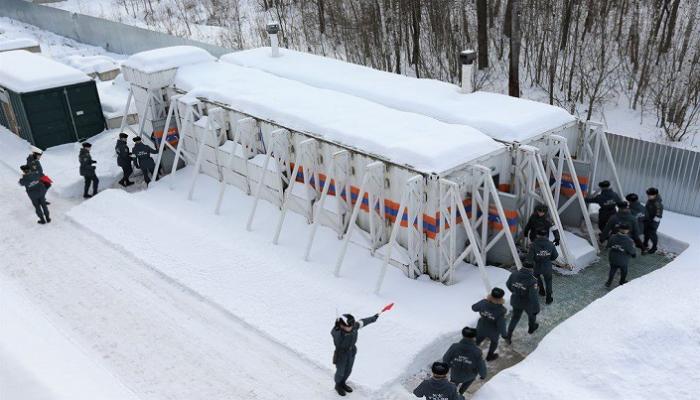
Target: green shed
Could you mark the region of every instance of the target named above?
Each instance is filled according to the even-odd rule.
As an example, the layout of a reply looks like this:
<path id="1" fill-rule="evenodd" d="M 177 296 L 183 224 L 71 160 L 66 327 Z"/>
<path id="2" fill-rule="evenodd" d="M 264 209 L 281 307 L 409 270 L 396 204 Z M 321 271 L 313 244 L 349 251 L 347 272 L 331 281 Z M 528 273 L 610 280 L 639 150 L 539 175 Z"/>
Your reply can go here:
<path id="1" fill-rule="evenodd" d="M 19 50 L 0 53 L 0 124 L 41 149 L 86 139 L 105 130 L 105 122 L 95 82 L 86 74 L 78 70 L 40 55 Z"/>

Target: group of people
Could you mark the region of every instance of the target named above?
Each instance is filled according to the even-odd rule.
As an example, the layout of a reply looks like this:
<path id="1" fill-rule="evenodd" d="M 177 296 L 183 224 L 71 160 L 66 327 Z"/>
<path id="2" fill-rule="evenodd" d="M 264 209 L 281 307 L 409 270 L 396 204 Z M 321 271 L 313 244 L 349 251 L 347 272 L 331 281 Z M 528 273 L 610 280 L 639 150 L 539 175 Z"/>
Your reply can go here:
<path id="1" fill-rule="evenodd" d="M 43 153 L 39 148 L 33 148 L 31 153 L 28 157 L 25 165 L 20 166 L 22 175 L 19 181 L 20 185 L 24 187 L 39 219 L 37 222 L 42 225 L 51 222 L 48 206 L 50 204 L 46 199 L 46 194 L 52 183 L 51 179 L 45 175 L 40 161 Z M 128 135 L 120 132 L 115 148 L 117 156 L 117 164 L 123 169 L 123 176 L 119 183 L 124 187 L 134 184 L 129 179 L 133 171 L 132 164 L 142 171 L 147 186 L 150 182 L 155 170 L 155 163 L 151 156 L 159 152 L 143 143 L 140 137 L 133 138 L 134 145 L 131 151 L 127 144 Z M 97 161 L 92 158 L 91 151 L 92 145 L 88 142 L 83 142 L 78 155 L 79 167 L 79 173 L 84 179 L 83 198 L 90 198 L 97 194 L 99 185 L 99 179 L 96 172 L 96 165 Z M 92 187 L 92 194 L 89 193 Z"/>

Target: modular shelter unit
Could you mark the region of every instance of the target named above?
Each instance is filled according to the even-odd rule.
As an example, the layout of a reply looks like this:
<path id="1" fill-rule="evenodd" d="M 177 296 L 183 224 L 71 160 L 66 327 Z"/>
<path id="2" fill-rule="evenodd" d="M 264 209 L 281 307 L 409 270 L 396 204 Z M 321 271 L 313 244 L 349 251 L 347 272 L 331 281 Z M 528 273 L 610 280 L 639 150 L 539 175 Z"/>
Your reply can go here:
<path id="1" fill-rule="evenodd" d="M 0 53 L 0 123 L 18 135 L 41 149 L 85 139 L 102 132 L 106 127 L 95 83 L 90 77 L 80 71 L 42 56 L 22 50 Z"/>
<path id="2" fill-rule="evenodd" d="M 328 225 L 348 244 L 353 231 L 363 232 L 352 240 L 400 267 L 412 278 L 426 272 L 434 279 L 450 283 L 455 268 L 464 258 L 483 268 L 486 255 L 504 237 L 510 264 L 521 265 L 511 233 L 516 223 L 515 210 L 504 208 L 493 178 L 508 180 L 511 157 L 506 147 L 473 128 L 442 123 L 426 116 L 398 111 L 357 97 L 313 87 L 256 70 L 221 62 L 195 62 L 177 67 L 169 82 L 161 77 L 164 71 L 140 71 L 139 86 L 167 92 L 170 103 L 165 124 L 175 119 L 180 136 L 176 147 L 162 140 L 159 149 L 170 148 L 195 167 L 190 193 L 195 190 L 196 178 L 201 170 L 222 182 L 218 210 L 227 182 L 258 198 L 268 200 L 281 208 L 275 242 L 282 232 L 285 213 L 290 210 L 304 215 L 309 223 Z M 154 65 L 168 52 L 164 51 L 145 64 Z M 254 226 L 254 208 L 248 226 Z M 338 271 L 342 265 L 342 253 L 338 259 Z M 312 238 L 305 254 L 310 255 Z"/>
<path id="3" fill-rule="evenodd" d="M 510 181 L 500 181 L 500 188 L 515 195 L 523 224 L 536 203 L 545 203 L 558 210 L 558 215 L 552 215 L 558 225 L 583 226 L 591 240 L 591 246 L 597 250 L 597 245 L 583 199 L 588 193 L 590 184 L 595 181 L 597 161 L 602 152 L 613 162 L 600 124 L 580 121 L 561 108 L 523 99 L 488 92 L 462 93 L 457 86 L 436 80 L 411 78 L 329 58 L 280 48 L 277 56 L 272 56 L 270 48 L 259 48 L 223 55 L 220 60 L 238 65 L 254 68 L 321 88 L 333 90 L 363 98 L 400 110 L 426 115 L 447 123 L 470 126 L 505 144 L 510 148 L 514 159 Z M 549 181 L 551 195 L 532 189 L 543 186 L 537 182 L 540 173 L 544 182 Z M 614 173 L 613 179 L 620 190 L 619 180 Z"/>

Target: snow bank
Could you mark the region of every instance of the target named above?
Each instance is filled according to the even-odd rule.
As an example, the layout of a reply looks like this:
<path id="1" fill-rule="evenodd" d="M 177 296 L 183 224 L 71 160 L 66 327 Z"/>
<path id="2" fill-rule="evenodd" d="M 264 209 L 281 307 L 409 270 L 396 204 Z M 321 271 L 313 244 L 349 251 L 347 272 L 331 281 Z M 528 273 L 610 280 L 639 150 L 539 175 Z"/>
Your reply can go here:
<path id="1" fill-rule="evenodd" d="M 19 93 L 31 92 L 85 82 L 92 79 L 86 74 L 76 69 L 40 55 L 34 54 L 24 50 L 17 50 L 0 53 L 0 85 L 13 91 Z"/>
<path id="2" fill-rule="evenodd" d="M 43 154 L 41 162 L 45 174 L 49 176 L 54 182 L 48 193 L 49 197 L 53 194 L 66 198 L 82 197 L 84 181 L 79 172 L 78 154 L 81 147 L 80 143 L 70 143 L 46 149 Z M 100 181 L 100 189 L 112 186 L 121 176 L 122 172 L 116 163 L 116 156 L 114 148 L 119 133 L 118 129 L 106 131 L 87 140 L 93 144 L 91 151 L 93 159 L 97 161 L 96 172 Z M 0 163 L 4 163 L 8 167 L 18 172 L 18 180 L 20 173 L 19 166 L 26 164 L 26 158 L 31 152 L 31 145 L 5 128 L 0 125 Z"/>
<path id="3" fill-rule="evenodd" d="M 98 73 L 103 73 L 119 69 L 119 65 L 110 57 L 103 55 L 88 56 L 80 55 L 72 55 L 64 59 L 65 63 L 87 74 Z"/>
<path id="4" fill-rule="evenodd" d="M 98 92 L 103 111 L 103 112 L 107 118 L 113 118 L 123 116 L 124 110 L 128 99 L 129 89 L 121 74 L 115 80 L 104 82 L 96 82 Z M 132 102 L 129 109 L 129 114 L 136 114 L 137 110 L 135 102 Z"/>
<path id="5" fill-rule="evenodd" d="M 2 324 L 0 331 L 0 397 L 5 399 L 40 400 L 125 400 L 136 399 L 135 395 L 122 384 L 109 372 L 91 358 L 84 349 L 79 348 L 65 336 L 12 284 L 0 279 L 0 320 Z"/>
<path id="6" fill-rule="evenodd" d="M 478 92 L 470 94 L 462 94 L 457 86 L 431 79 L 418 79 L 382 71 L 338 60 L 280 48 L 280 57 L 270 57 L 270 48 L 258 48 L 228 54 L 221 57 L 222 61 L 263 70 L 279 76 L 299 81 L 316 87 L 334 90 L 364 98 L 396 109 L 430 116 L 444 122 L 470 126 L 498 140 L 523 142 L 534 136 L 575 121 L 574 117 L 563 109 L 546 104 L 494 93 Z"/>
<path id="7" fill-rule="evenodd" d="M 213 62 L 182 67 L 178 71 L 175 82 L 176 87 L 189 92 L 189 96 L 203 97 L 229 105 L 235 109 L 254 116 L 274 122 L 291 129 L 312 134 L 365 152 L 372 153 L 399 165 L 406 165 L 426 173 L 439 173 L 472 161 L 481 156 L 500 150 L 503 146 L 477 130 L 464 126 L 446 124 L 418 114 L 402 112 L 362 99 L 341 93 L 320 89 L 253 69 L 220 62 Z"/>
<path id="8" fill-rule="evenodd" d="M 700 361 L 697 356 L 700 345 L 700 315 L 697 310 L 700 299 L 697 283 L 700 277 L 697 261 L 700 257 L 700 219 L 665 212 L 660 230 L 689 244 L 688 249 L 665 267 L 617 288 L 556 327 L 523 362 L 498 374 L 477 393 L 475 399 L 628 399 L 696 399 L 700 390 Z"/>
<path id="9" fill-rule="evenodd" d="M 0 52 L 15 50 L 22 49 L 39 46 L 39 43 L 35 40 L 31 38 L 20 38 L 16 39 L 10 39 L 0 40 Z"/>
<path id="10" fill-rule="evenodd" d="M 187 65 L 213 61 L 215 58 L 206 51 L 200 48 L 192 46 L 173 46 L 141 52 L 133 55 L 124 61 L 122 65 L 144 72 L 148 73 L 167 70 Z"/>
<path id="11" fill-rule="evenodd" d="M 168 190 L 168 177 L 152 185 L 148 191 L 132 194 L 119 190 L 108 190 L 72 209 L 67 216 L 82 226 L 137 257 L 141 261 L 231 313 L 262 333 L 325 369 L 331 382 L 333 348 L 330 330 L 337 313 L 352 313 L 358 317 L 370 316 L 390 301 L 396 302 L 395 309 L 361 332 L 358 344 L 359 354 L 351 380 L 368 390 L 380 393 L 405 375 L 417 372 L 445 350 L 448 341 L 454 340 L 464 325 L 475 323 L 477 315 L 468 308 L 485 294 L 477 268 L 464 265 L 456 273 L 457 284 L 448 287 L 432 281 L 407 279 L 399 269 L 389 267 L 381 296 L 372 293 L 382 261 L 369 255 L 369 251 L 351 243 L 340 277 L 335 279 L 333 271 L 341 243 L 330 229 L 320 227 L 309 263 L 302 259 L 310 228 L 303 216 L 288 212 L 278 247 L 270 243 L 279 210 L 267 202 L 260 202 L 252 233 L 246 230 L 245 225 L 253 199 L 232 187 L 228 188 L 220 216 L 216 216 L 213 211 L 218 193 L 218 181 L 200 174 L 194 201 L 186 200 L 192 169 L 188 167 L 176 173 L 177 191 Z M 492 284 L 502 286 L 508 275 L 507 271 L 497 268 L 487 268 Z"/>

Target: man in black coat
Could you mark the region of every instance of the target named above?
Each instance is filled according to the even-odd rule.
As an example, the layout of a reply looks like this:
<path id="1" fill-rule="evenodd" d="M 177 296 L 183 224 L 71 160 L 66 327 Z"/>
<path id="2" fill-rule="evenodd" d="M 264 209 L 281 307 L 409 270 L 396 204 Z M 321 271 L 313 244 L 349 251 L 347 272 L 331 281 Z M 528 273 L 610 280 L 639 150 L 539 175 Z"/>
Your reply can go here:
<path id="1" fill-rule="evenodd" d="M 598 185 L 601 190 L 601 192 L 594 197 L 585 199 L 586 203 L 597 203 L 600 207 L 598 218 L 598 228 L 602 231 L 610 218 L 616 211 L 616 205 L 621 201 L 621 197 L 617 193 L 612 190 L 610 182 L 606 180 L 599 183 Z"/>
<path id="2" fill-rule="evenodd" d="M 630 227 L 629 234 L 637 247 L 642 249 L 642 243 L 639 237 L 640 233 L 637 228 L 638 228 L 637 220 L 630 210 L 629 205 L 625 200 L 617 204 L 617 213 L 610 218 L 600 235 L 600 241 L 602 242 L 607 241 L 611 234 L 618 232 L 619 226 L 623 224 Z"/>
<path id="3" fill-rule="evenodd" d="M 132 164 L 133 160 L 132 155 L 128 147 L 127 141 L 128 135 L 125 133 L 120 133 L 116 144 L 115 149 L 117 156 L 117 163 L 119 167 L 123 170 L 123 178 L 119 182 L 119 184 L 125 187 L 134 184 L 134 182 L 130 181 L 129 178 L 133 172 Z"/>
<path id="4" fill-rule="evenodd" d="M 645 206 L 640 203 L 638 195 L 634 193 L 630 193 L 625 197 L 629 205 L 630 211 L 635 218 L 637 222 L 637 231 L 641 234 L 644 232 L 643 227 L 646 211 Z"/>
<path id="5" fill-rule="evenodd" d="M 335 381 L 335 389 L 340 396 L 345 396 L 345 394 L 354 390 L 346 384 L 352 370 L 357 351 L 356 343 L 358 338 L 358 330 L 378 320 L 379 314 L 356 321 L 354 317 L 350 314 L 345 314 L 341 317 L 336 319 L 334 327 L 331 332 L 335 347 L 335 351 L 333 357 L 333 362 L 336 366 Z"/>
<path id="6" fill-rule="evenodd" d="M 530 217 L 524 229 L 524 235 L 528 237 L 530 241 L 534 241 L 536 237 L 536 232 L 540 230 L 547 230 L 547 233 L 554 225 L 554 224 L 547 214 L 548 210 L 547 206 L 543 204 L 540 204 L 535 207 L 535 212 Z M 554 239 L 553 244 L 558 247 L 560 240 L 560 233 L 556 228 L 553 232 Z"/>
<path id="7" fill-rule="evenodd" d="M 528 333 L 532 335 L 540 325 L 536 322 L 536 317 L 540 310 L 537 280 L 533 274 L 531 263 L 524 263 L 523 268 L 512 273 L 505 284 L 511 292 L 510 302 L 512 307 L 512 314 L 507 333 L 507 342 L 511 343 L 512 335 L 524 311 L 528 317 Z"/>
<path id="8" fill-rule="evenodd" d="M 147 186 L 150 182 L 155 169 L 155 163 L 150 154 L 156 154 L 159 152 L 153 149 L 142 142 L 140 137 L 133 138 L 134 144 L 132 151 L 136 158 L 136 165 L 142 172 Z"/>
<path id="9" fill-rule="evenodd" d="M 466 327 L 462 331 L 462 339 L 457 343 L 452 344 L 443 357 L 443 362 L 450 366 L 450 381 L 459 387 L 458 392 L 463 395 L 468 388 L 479 375 L 482 380 L 487 377 L 487 369 L 483 358 L 481 349 L 477 346 L 474 340 L 477 334 L 476 328 Z"/>
<path id="10" fill-rule="evenodd" d="M 647 201 L 645 205 L 644 231 L 643 254 L 651 254 L 657 252 L 658 239 L 657 232 L 661 219 L 663 216 L 663 206 L 661 197 L 659 193 L 658 189 L 652 187 L 646 190 L 647 197 Z M 649 242 L 650 240 L 652 243 L 652 247 L 647 250 Z"/>
<path id="11" fill-rule="evenodd" d="M 630 258 L 636 257 L 636 251 L 632 240 L 629 236 L 630 227 L 626 224 L 623 224 L 618 227 L 618 232 L 611 237 L 606 246 L 610 250 L 609 255 L 609 259 L 610 267 L 608 280 L 605 284 L 606 287 L 610 287 L 613 279 L 618 269 L 621 271 L 620 285 L 627 283 L 626 279 L 628 271 L 628 267 Z"/>
<path id="12" fill-rule="evenodd" d="M 456 386 L 447 380 L 447 375 L 450 369 L 448 364 L 441 362 L 434 362 L 431 368 L 432 377 L 423 381 L 412 393 L 417 397 L 422 398 L 424 397 L 429 400 L 464 400 L 463 394 L 458 393 Z"/>
<path id="13" fill-rule="evenodd" d="M 41 157 L 43 153 L 37 148 L 33 148 L 32 153 L 28 155 L 26 165 L 29 166 L 32 172 L 38 172 L 40 176 L 44 175 L 42 166 L 40 162 Z"/>
<path id="14" fill-rule="evenodd" d="M 38 223 L 41 224 L 50 223 L 51 221 L 45 197 L 46 191 L 45 185 L 40 180 L 41 176 L 37 171 L 33 171 L 31 167 L 27 165 L 20 166 L 23 175 L 22 176 L 18 183 L 22 186 L 24 186 L 28 196 L 33 204 L 36 213 L 39 218 Z"/>
<path id="15" fill-rule="evenodd" d="M 504 302 L 503 298 L 505 293 L 502 288 L 492 288 L 491 294 L 484 299 L 472 305 L 472 310 L 479 313 L 480 317 L 477 324 L 477 331 L 476 344 L 480 345 L 487 337 L 490 341 L 490 343 L 486 361 L 491 361 L 496 360 L 499 356 L 496 352 L 498 345 L 499 337 L 506 337 L 506 333 L 505 316 L 507 312 L 506 308 L 503 306 Z"/>
<path id="16" fill-rule="evenodd" d="M 84 142 L 79 153 L 79 157 L 80 169 L 79 168 L 80 175 L 84 177 L 84 198 L 89 198 L 97 194 L 99 181 L 95 171 L 96 169 L 95 165 L 96 161 L 90 156 L 91 144 L 87 142 Z M 93 195 L 88 194 L 91 184 L 93 189 Z"/>
<path id="17" fill-rule="evenodd" d="M 534 275 L 537 279 L 539 287 L 539 294 L 546 297 L 546 304 L 551 304 L 553 300 L 552 275 L 553 271 L 552 262 L 556 260 L 559 256 L 555 246 L 547 238 L 549 232 L 542 230 L 537 233 L 537 238 L 530 246 L 528 256 L 529 261 L 534 264 Z"/>

